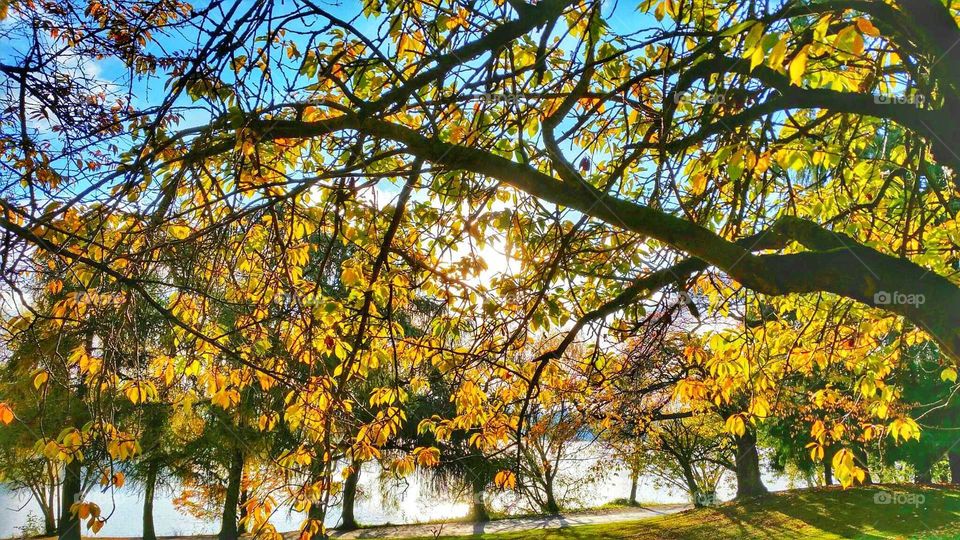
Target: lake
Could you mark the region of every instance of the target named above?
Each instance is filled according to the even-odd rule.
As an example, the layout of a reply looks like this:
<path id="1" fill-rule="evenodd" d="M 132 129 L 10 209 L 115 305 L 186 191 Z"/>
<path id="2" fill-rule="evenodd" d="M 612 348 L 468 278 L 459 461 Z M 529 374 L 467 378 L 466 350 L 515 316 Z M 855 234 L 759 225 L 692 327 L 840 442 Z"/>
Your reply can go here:
<path id="1" fill-rule="evenodd" d="M 390 480 L 386 486 L 379 479 L 380 472 L 374 463 L 364 465 L 355 512 L 358 522 L 364 525 L 410 523 L 466 516 L 468 509 L 467 503 L 449 502 L 449 498 L 432 495 L 423 487 L 415 475 L 405 480 L 403 487 Z M 142 497 L 134 486 L 127 486 L 117 491 L 115 495 L 94 493 L 88 498 L 100 506 L 104 515 L 113 513 L 98 536 L 137 536 L 141 533 Z M 202 521 L 175 508 L 172 502 L 173 493 L 157 493 L 154 514 L 157 535 L 209 534 L 218 532 L 219 523 Z M 39 509 L 25 493 L 18 495 L 0 488 L 0 539 L 18 535 L 31 512 L 39 518 Z M 580 490 L 578 498 L 584 506 L 595 506 L 629 496 L 630 486 L 628 475 L 623 471 L 614 471 L 604 480 Z M 638 490 L 638 499 L 643 502 L 674 503 L 687 501 L 686 494 L 678 490 L 658 487 L 652 477 L 641 478 Z M 277 510 L 271 521 L 281 532 L 298 529 L 305 516 L 288 509 Z M 600 458 L 595 456 L 564 464 L 564 471 L 575 477 Z M 518 501 L 508 494 L 492 497 L 491 506 L 500 511 L 516 508 Z M 774 490 L 788 488 L 787 480 L 769 471 L 764 471 L 764 479 L 768 488 Z M 727 473 L 719 491 L 720 498 L 731 498 L 734 492 L 732 473 Z M 334 526 L 339 518 L 338 509 L 333 509 L 327 525 Z"/>

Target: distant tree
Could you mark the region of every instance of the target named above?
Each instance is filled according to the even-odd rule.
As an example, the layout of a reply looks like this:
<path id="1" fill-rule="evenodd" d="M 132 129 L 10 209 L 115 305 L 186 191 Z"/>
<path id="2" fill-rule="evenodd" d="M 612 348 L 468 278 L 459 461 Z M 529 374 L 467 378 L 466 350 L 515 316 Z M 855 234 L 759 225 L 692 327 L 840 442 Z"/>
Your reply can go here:
<path id="1" fill-rule="evenodd" d="M 711 505 L 716 499 L 717 488 L 726 471 L 735 471 L 734 454 L 736 448 L 728 434 L 724 433 L 722 422 L 714 415 L 697 415 L 690 418 L 660 421 L 652 424 L 642 439 L 642 458 L 644 462 L 643 472 L 653 476 L 668 485 L 680 488 L 686 492 L 695 506 Z"/>
<path id="2" fill-rule="evenodd" d="M 899 444 L 885 444 L 882 455 L 886 464 L 892 464 L 898 461 L 906 462 L 913 467 L 916 483 L 930 484 L 935 480 L 933 474 L 935 465 L 943 460 L 947 461 L 950 483 L 960 484 L 960 450 L 956 446 L 960 429 L 960 400 L 955 391 L 956 370 L 952 368 L 944 369 L 944 359 L 935 347 L 925 344 L 909 348 L 902 366 L 895 375 L 898 385 L 902 390 L 901 400 L 909 410 L 910 417 L 916 418 L 923 432 L 919 439 L 909 440 Z"/>

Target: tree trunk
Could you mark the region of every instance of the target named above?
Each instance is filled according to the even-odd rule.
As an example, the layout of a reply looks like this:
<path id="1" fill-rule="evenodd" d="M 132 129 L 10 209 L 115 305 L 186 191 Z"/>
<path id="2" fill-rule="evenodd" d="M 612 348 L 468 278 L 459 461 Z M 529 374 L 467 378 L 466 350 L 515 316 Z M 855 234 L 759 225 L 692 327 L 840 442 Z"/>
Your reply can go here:
<path id="1" fill-rule="evenodd" d="M 325 519 L 325 511 L 324 506 L 319 502 L 311 503 L 308 513 L 308 519 L 323 523 Z"/>
<path id="2" fill-rule="evenodd" d="M 50 504 L 43 505 L 42 509 L 44 516 L 44 536 L 53 536 L 57 534 L 57 528 L 54 513 Z"/>
<path id="3" fill-rule="evenodd" d="M 354 530 L 358 528 L 358 524 L 355 518 L 354 510 L 359 479 L 361 471 L 361 463 L 357 462 L 352 462 L 350 467 L 351 471 L 347 476 L 344 482 L 342 506 L 340 530 Z"/>
<path id="4" fill-rule="evenodd" d="M 930 467 L 924 466 L 919 466 L 916 470 L 914 479 L 915 483 L 920 484 L 932 484 L 932 471 Z"/>
<path id="5" fill-rule="evenodd" d="M 948 458 L 950 473 L 950 484 L 960 484 L 960 451 L 950 451 L 947 456 Z"/>
<path id="6" fill-rule="evenodd" d="M 486 522 L 490 520 L 487 510 L 484 498 L 484 492 L 486 487 L 486 483 L 483 473 L 475 473 L 471 482 L 472 486 L 472 500 L 470 514 L 470 519 L 475 522 Z"/>
<path id="7" fill-rule="evenodd" d="M 921 457 L 914 464 L 915 471 L 914 482 L 918 484 L 933 484 L 932 472 L 933 466 L 935 460 Z"/>
<path id="8" fill-rule="evenodd" d="M 247 510 L 247 503 L 249 499 L 249 492 L 246 488 L 241 491 L 239 502 L 239 518 L 238 531 L 241 535 L 247 532 L 247 525 L 245 519 L 248 515 Z"/>
<path id="9" fill-rule="evenodd" d="M 630 474 L 631 486 L 629 500 L 629 505 L 634 506 L 638 505 L 637 497 L 638 483 L 638 474 L 635 470 Z"/>
<path id="10" fill-rule="evenodd" d="M 548 479 L 545 485 L 546 489 L 546 502 L 543 509 L 547 514 L 560 514 L 560 508 L 554 494 L 552 479 Z"/>
<path id="11" fill-rule="evenodd" d="M 218 540 L 235 540 L 239 538 L 238 519 L 237 513 L 239 502 L 243 469 L 243 456 L 242 451 L 236 450 L 228 471 L 228 483 L 224 500 L 221 524 L 221 529 L 218 536 Z"/>
<path id="12" fill-rule="evenodd" d="M 735 463 L 737 483 L 737 499 L 741 499 L 765 495 L 768 491 L 762 482 L 759 455 L 756 445 L 756 435 L 748 430 L 743 436 L 735 437 L 736 453 Z"/>
<path id="13" fill-rule="evenodd" d="M 689 463 L 684 462 L 680 464 L 685 482 L 692 502 L 695 507 L 707 506 L 707 502 L 701 493 Z"/>
<path id="14" fill-rule="evenodd" d="M 864 469 L 865 475 L 862 485 L 872 485 L 872 478 L 870 473 L 867 452 L 862 446 L 856 446 L 854 449 L 854 453 L 856 460 L 858 466 Z"/>
<path id="15" fill-rule="evenodd" d="M 46 502 L 43 505 L 44 510 L 45 530 L 45 536 L 55 536 L 57 533 L 57 526 L 55 508 L 57 498 L 57 490 L 58 484 L 55 472 L 51 468 L 53 466 L 48 464 L 48 471 L 51 480 L 48 482 Z"/>
<path id="16" fill-rule="evenodd" d="M 78 516 L 71 511 L 71 506 L 76 502 L 80 501 L 82 485 L 82 465 L 78 459 L 74 459 L 64 467 L 64 476 L 61 495 L 61 506 L 58 536 L 59 540 L 81 540 L 81 524 Z"/>
<path id="17" fill-rule="evenodd" d="M 145 486 L 142 521 L 143 519 L 143 540 L 156 540 L 156 535 L 153 514 L 153 510 L 157 478 L 159 470 L 159 463 L 154 461 L 148 464 L 147 476 L 145 480 Z"/>
<path id="18" fill-rule="evenodd" d="M 833 485 L 834 481 L 833 475 L 832 464 L 833 457 L 835 452 L 830 448 L 828 448 L 823 458 L 823 481 L 825 486 Z"/>

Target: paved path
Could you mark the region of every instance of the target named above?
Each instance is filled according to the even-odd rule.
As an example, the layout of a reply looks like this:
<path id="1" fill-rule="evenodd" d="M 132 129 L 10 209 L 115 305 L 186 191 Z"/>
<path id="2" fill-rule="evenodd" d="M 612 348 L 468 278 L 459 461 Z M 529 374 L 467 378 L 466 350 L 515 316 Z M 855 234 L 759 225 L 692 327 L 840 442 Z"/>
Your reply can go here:
<path id="1" fill-rule="evenodd" d="M 353 539 L 376 538 L 400 538 L 441 536 L 466 536 L 474 534 L 513 532 L 529 530 L 552 529 L 563 528 L 581 525 L 600 524 L 635 520 L 675 513 L 688 509 L 689 505 L 660 505 L 650 508 L 643 507 L 603 511 L 576 513 L 554 516 L 503 519 L 484 523 L 442 523 L 420 524 L 375 527 L 344 533 L 333 534 L 332 538 Z"/>

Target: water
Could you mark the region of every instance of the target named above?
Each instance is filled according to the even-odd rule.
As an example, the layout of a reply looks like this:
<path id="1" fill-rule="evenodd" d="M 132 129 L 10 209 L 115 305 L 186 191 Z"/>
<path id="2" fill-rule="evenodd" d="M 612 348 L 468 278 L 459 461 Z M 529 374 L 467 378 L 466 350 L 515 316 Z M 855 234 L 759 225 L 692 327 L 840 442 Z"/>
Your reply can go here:
<path id="1" fill-rule="evenodd" d="M 362 474 L 355 512 L 358 522 L 365 525 L 411 523 L 466 516 L 468 509 L 467 502 L 449 502 L 451 497 L 431 495 L 415 476 L 404 480 L 401 486 L 391 480 L 384 484 L 379 477 L 379 469 L 373 464 L 366 464 Z M 133 486 L 117 490 L 114 495 L 95 493 L 88 498 L 100 506 L 104 515 L 113 513 L 98 536 L 137 536 L 141 533 L 142 497 Z M 172 503 L 173 493 L 166 491 L 158 494 L 155 500 L 154 519 L 158 535 L 212 534 L 218 531 L 220 523 L 204 521 L 178 510 Z M 611 471 L 604 479 L 592 484 L 569 482 L 578 493 L 578 499 L 583 506 L 597 506 L 629 495 L 630 485 L 628 475 L 621 471 Z M 40 518 L 39 508 L 26 493 L 16 494 L 0 488 L 0 538 L 17 536 L 31 512 Z M 643 502 L 672 503 L 688 502 L 686 494 L 680 490 L 658 487 L 652 477 L 642 477 L 638 487 L 638 499 Z M 305 515 L 280 508 L 270 520 L 280 532 L 298 529 Z M 594 457 L 565 464 L 564 471 L 575 479 L 600 458 Z M 515 497 L 502 495 L 493 498 L 490 505 L 499 511 L 518 510 L 520 503 Z M 765 470 L 764 479 L 768 488 L 774 490 L 788 488 L 786 480 Z M 733 496 L 732 474 L 727 473 L 719 493 L 721 499 Z M 329 525 L 334 525 L 338 518 L 338 511 L 334 508 Z"/>

